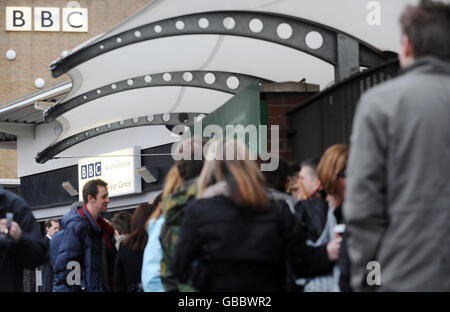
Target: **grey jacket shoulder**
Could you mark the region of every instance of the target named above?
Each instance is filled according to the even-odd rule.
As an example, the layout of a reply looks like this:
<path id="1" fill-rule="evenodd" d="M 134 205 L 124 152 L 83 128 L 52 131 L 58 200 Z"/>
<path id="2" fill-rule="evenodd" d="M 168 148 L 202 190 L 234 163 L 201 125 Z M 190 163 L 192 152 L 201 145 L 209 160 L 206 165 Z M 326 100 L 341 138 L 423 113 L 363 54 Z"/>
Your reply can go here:
<path id="1" fill-rule="evenodd" d="M 419 94 L 429 94 L 434 91 L 431 89 L 450 89 L 450 85 L 446 81 L 450 80 L 450 62 L 431 57 L 424 57 L 419 59 L 411 65 L 400 72 L 398 76 L 386 82 L 380 84 L 368 90 L 362 95 L 362 99 L 368 99 L 373 100 L 377 99 L 384 100 L 388 100 L 389 104 L 397 102 L 398 97 L 404 95 L 414 98 L 414 95 Z"/>
<path id="2" fill-rule="evenodd" d="M 449 220 L 450 185 L 447 180 L 450 175 L 450 163 L 445 155 L 450 155 L 450 62 L 428 57 L 417 60 L 398 77 L 371 89 L 362 96 L 354 119 L 347 173 L 346 189 L 347 193 L 344 213 L 348 223 L 349 243 L 349 252 L 352 262 L 352 285 L 356 290 L 366 286 L 364 273 L 369 262 L 375 260 L 379 262 L 383 271 L 382 290 L 412 291 L 425 290 L 450 290 L 450 267 L 446 263 L 449 250 L 442 247 L 450 245 Z M 430 261 L 431 256 L 436 262 Z"/>

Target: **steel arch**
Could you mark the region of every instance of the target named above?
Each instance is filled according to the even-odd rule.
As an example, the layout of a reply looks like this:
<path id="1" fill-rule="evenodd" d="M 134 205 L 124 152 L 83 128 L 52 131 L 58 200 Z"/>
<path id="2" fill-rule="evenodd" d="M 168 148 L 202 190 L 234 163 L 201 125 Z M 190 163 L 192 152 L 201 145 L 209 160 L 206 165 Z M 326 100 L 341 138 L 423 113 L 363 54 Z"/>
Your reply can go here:
<path id="1" fill-rule="evenodd" d="M 70 54 L 65 57 L 61 57 L 50 65 L 53 77 L 58 77 L 76 66 L 102 54 L 125 46 L 144 41 L 172 36 L 210 34 L 248 37 L 283 45 L 309 54 L 319 58 L 335 66 L 335 74 L 337 82 L 359 70 L 359 66 L 371 67 L 379 64 L 387 60 L 387 56 L 381 51 L 365 42 L 343 32 L 328 26 L 307 20 L 287 15 L 266 12 L 246 11 L 213 11 L 180 16 L 154 22 L 128 30 Z M 308 46 L 306 42 L 306 36 L 313 32 L 318 32 L 323 39 L 323 44 L 317 48 Z M 277 29 L 280 25 L 293 31 L 289 37 L 277 33 Z M 249 26 L 252 21 L 262 25 L 262 29 Z M 231 22 L 227 24 L 226 19 Z"/>
<path id="2" fill-rule="evenodd" d="M 200 113 L 167 113 L 163 114 L 159 114 L 137 117 L 103 125 L 78 133 L 56 143 L 52 144 L 36 155 L 35 159 L 37 163 L 44 163 L 63 151 L 91 138 L 114 131 L 121 130 L 129 128 L 146 126 L 157 125 L 174 126 L 178 125 L 189 126 L 193 126 L 196 117 L 206 114 Z"/>
<path id="3" fill-rule="evenodd" d="M 130 78 L 115 82 L 109 84 L 84 93 L 65 102 L 58 103 L 48 108 L 44 113 L 45 122 L 51 122 L 59 116 L 75 108 L 102 97 L 134 89 L 143 88 L 165 86 L 176 86 L 195 87 L 215 90 L 233 94 L 239 93 L 251 84 L 255 82 L 270 82 L 268 80 L 258 77 L 237 73 L 232 73 L 220 71 L 179 71 L 175 72 L 170 72 L 144 75 Z M 228 80 L 234 77 L 238 82 L 238 86 L 234 88 Z M 214 82 L 207 82 L 207 74 L 214 76 Z"/>

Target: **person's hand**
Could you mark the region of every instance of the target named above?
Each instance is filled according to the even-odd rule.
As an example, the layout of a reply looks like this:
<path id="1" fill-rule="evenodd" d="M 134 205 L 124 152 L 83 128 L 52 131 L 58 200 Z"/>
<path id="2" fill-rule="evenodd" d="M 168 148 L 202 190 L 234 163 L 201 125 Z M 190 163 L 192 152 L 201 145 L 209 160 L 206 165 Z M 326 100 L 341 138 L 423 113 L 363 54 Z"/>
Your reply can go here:
<path id="1" fill-rule="evenodd" d="M 20 240 L 22 232 L 20 227 L 19 224 L 13 221 L 12 220 L 10 232 L 10 236 L 17 242 Z"/>
<path id="2" fill-rule="evenodd" d="M 0 219 L 0 234 L 8 234 L 7 223 L 7 219 Z"/>
<path id="3" fill-rule="evenodd" d="M 8 234 L 12 237 L 15 242 L 19 241 L 21 237 L 21 231 L 22 233 L 20 226 L 14 221 L 11 222 L 11 227 L 8 231 L 7 224 L 7 220 L 5 219 L 0 219 L 0 233 L 4 234 Z"/>
<path id="4" fill-rule="evenodd" d="M 327 244 L 327 251 L 328 257 L 330 261 L 335 261 L 338 259 L 339 255 L 339 251 L 341 246 L 342 241 L 342 237 L 338 237 Z"/>

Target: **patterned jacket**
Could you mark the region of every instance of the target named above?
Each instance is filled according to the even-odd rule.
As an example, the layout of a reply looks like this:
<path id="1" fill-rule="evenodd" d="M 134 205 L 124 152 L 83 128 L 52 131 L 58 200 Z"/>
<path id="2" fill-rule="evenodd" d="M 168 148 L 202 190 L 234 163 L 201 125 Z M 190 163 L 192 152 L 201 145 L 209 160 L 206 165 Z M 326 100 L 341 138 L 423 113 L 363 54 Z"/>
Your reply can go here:
<path id="1" fill-rule="evenodd" d="M 197 184 L 194 178 L 187 181 L 181 186 L 176 189 L 171 195 L 162 200 L 162 209 L 165 221 L 161 228 L 160 241 L 162 248 L 161 271 L 161 279 L 165 290 L 169 292 L 178 291 L 196 291 L 188 285 L 178 283 L 176 279 L 173 275 L 170 269 L 170 264 L 175 248 L 178 239 L 179 231 L 183 218 L 185 208 L 189 201 L 195 199 L 197 192 Z"/>

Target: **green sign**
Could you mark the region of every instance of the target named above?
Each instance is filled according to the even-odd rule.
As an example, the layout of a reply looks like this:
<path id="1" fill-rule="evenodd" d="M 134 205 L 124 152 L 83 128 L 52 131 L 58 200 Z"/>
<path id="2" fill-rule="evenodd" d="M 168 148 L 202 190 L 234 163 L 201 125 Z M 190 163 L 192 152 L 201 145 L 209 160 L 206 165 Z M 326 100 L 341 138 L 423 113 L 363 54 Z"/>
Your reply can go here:
<path id="1" fill-rule="evenodd" d="M 237 94 L 223 105 L 205 117 L 201 123 L 203 137 L 207 138 L 216 137 L 231 137 L 244 140 L 246 144 L 254 155 L 258 155 L 261 148 L 261 140 L 267 145 L 267 136 L 263 135 L 260 139 L 261 131 L 266 131 L 266 127 L 259 127 L 262 125 L 267 125 L 267 118 L 266 103 L 260 99 L 260 84 L 256 82 Z"/>

